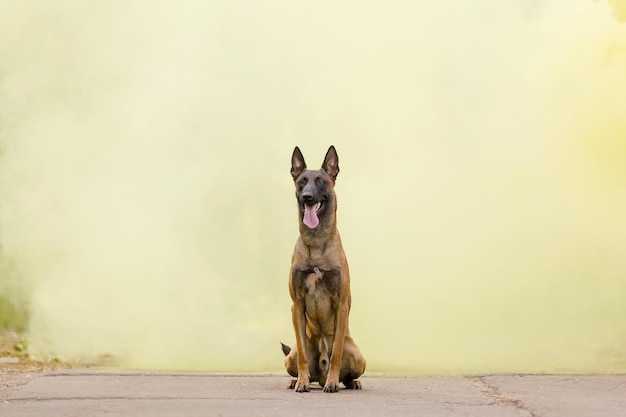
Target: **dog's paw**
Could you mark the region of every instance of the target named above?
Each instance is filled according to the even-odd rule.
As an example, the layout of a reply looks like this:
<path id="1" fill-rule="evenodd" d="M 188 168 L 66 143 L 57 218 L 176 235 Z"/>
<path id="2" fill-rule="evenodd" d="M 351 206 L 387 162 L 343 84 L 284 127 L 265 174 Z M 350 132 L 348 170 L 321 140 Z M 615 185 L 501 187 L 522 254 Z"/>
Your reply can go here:
<path id="1" fill-rule="evenodd" d="M 289 389 L 294 389 L 296 385 L 297 380 L 295 379 L 291 379 L 289 385 Z"/>
<path id="2" fill-rule="evenodd" d="M 339 383 L 338 381 L 328 380 L 324 386 L 324 387 L 323 391 L 326 392 L 331 393 L 338 392 L 339 388 Z"/>
<path id="3" fill-rule="evenodd" d="M 361 390 L 362 388 L 361 381 L 351 379 L 349 380 L 344 381 L 344 384 L 347 389 Z"/>
<path id="4" fill-rule="evenodd" d="M 297 380 L 292 381 L 293 389 L 297 392 L 309 392 L 310 390 L 310 385 L 308 379 L 302 379 L 298 378 Z"/>

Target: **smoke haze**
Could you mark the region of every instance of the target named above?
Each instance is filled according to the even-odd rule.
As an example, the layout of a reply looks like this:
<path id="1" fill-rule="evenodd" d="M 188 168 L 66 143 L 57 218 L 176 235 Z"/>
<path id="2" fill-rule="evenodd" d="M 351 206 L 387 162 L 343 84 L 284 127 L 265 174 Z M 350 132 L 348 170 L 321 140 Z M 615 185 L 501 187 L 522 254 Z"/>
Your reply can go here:
<path id="1" fill-rule="evenodd" d="M 318 167 L 331 143 L 337 147 L 341 169 L 337 182 L 339 226 L 351 268 L 353 300 L 350 329 L 373 372 L 408 373 L 626 371 L 626 66 L 626 2 L 582 0 L 455 1 L 396 3 L 370 1 L 60 2 L 36 1 L 2 2 L 0 21 L 0 294 L 29 311 L 31 348 L 35 353 L 71 359 L 114 355 L 123 367 L 225 371 L 281 371 L 283 361 L 278 342 L 293 343 L 287 282 L 291 252 L 298 234 L 289 160 L 294 146 L 299 144 L 310 167 Z"/>

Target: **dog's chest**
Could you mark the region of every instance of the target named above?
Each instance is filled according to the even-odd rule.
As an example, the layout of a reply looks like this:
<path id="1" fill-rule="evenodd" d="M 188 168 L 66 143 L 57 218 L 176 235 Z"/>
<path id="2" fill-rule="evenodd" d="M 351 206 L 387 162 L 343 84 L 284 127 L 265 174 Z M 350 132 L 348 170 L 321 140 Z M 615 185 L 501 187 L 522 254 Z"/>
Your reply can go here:
<path id="1" fill-rule="evenodd" d="M 340 274 L 336 270 L 324 271 L 316 267 L 310 270 L 298 272 L 297 287 L 297 293 L 304 299 L 305 307 L 305 313 L 309 321 L 315 323 L 323 333 L 327 333 L 327 327 L 332 327 L 339 299 L 340 285 Z"/>
<path id="2" fill-rule="evenodd" d="M 317 268 L 313 268 L 304 279 L 303 284 L 303 288 L 306 294 L 310 294 L 314 296 L 319 295 L 329 295 L 331 296 L 339 290 L 338 279 L 338 275 L 333 271 L 323 271 Z"/>

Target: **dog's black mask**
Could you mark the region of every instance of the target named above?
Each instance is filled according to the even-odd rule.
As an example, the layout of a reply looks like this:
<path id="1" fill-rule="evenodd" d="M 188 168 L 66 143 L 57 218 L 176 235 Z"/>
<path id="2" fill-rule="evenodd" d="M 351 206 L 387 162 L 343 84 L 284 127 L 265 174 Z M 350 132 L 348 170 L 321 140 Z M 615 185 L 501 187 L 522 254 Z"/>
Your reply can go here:
<path id="1" fill-rule="evenodd" d="M 334 146 L 331 146 L 327 152 L 325 159 L 320 170 L 307 170 L 305 161 L 301 152 L 298 147 L 295 148 L 292 157 L 292 161 L 291 174 L 296 186 L 296 195 L 301 213 L 302 222 L 310 229 L 314 229 L 319 225 L 320 221 L 327 212 L 327 209 L 332 200 L 334 194 L 333 189 L 336 178 L 339 172 L 338 157 Z"/>

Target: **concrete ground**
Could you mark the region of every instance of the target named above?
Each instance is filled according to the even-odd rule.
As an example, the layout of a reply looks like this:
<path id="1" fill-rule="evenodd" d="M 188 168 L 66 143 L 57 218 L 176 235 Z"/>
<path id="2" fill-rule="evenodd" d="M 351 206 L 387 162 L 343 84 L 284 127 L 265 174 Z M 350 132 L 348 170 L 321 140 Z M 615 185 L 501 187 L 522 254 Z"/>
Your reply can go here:
<path id="1" fill-rule="evenodd" d="M 561 416 L 565 417 L 614 416 L 626 416 L 626 375 L 485 375 L 461 377 L 421 377 L 409 378 L 366 376 L 362 378 L 363 391 L 343 390 L 333 394 L 326 394 L 314 383 L 311 392 L 299 394 L 287 389 L 289 377 L 272 375 L 234 375 L 143 373 L 81 370 L 61 370 L 37 376 L 13 393 L 0 405 L 0 416 L 9 417 L 102 416 L 106 415 L 127 416 L 308 416 L 332 415 L 351 416 L 395 416 L 399 415 L 504 417 L 513 416 Z"/>

